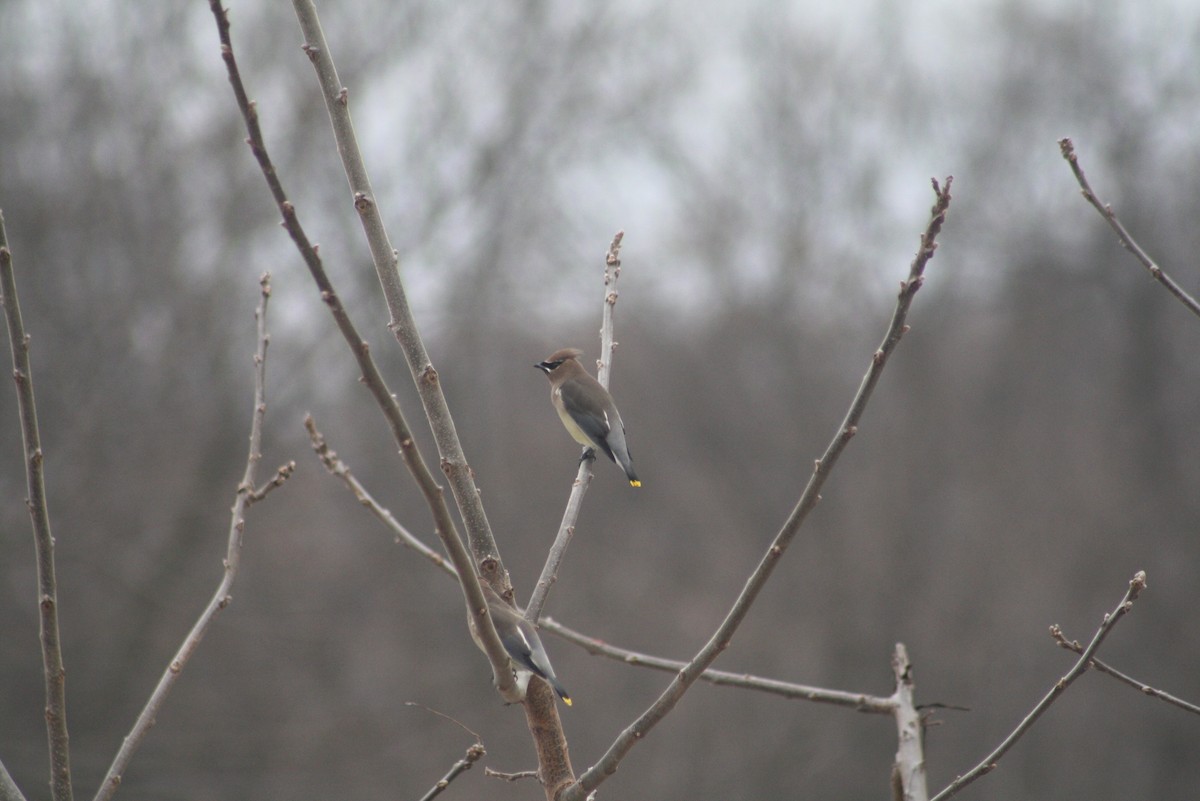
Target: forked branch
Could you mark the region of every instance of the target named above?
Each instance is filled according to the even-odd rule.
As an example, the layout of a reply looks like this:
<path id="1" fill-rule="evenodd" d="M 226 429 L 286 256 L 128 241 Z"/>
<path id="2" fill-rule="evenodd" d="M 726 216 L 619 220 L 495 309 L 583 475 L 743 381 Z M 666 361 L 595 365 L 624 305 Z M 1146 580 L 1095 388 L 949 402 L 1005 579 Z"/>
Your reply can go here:
<path id="1" fill-rule="evenodd" d="M 1092 658 L 1090 666 L 1145 695 L 1155 698 L 1190 713 L 1200 715 L 1200 706 L 1158 689 L 1120 671 L 1097 658 Z M 1061 648 L 1080 654 L 1084 653 L 1084 648 L 1077 640 L 1068 640 L 1056 623 L 1050 627 L 1050 633 L 1052 637 Z"/>
<path id="2" fill-rule="evenodd" d="M 844 420 L 816 466 L 795 508 L 767 550 L 722 623 L 707 643 L 676 676 L 656 701 L 618 736 L 601 759 L 564 792 L 563 801 L 581 801 L 613 773 L 630 750 L 673 709 L 689 688 L 726 648 L 809 513 L 819 500 L 819 492 L 847 444 L 857 430 L 857 426 L 889 356 L 907 329 L 904 322 L 913 298 L 923 282 L 924 268 L 936 250 L 936 238 L 942 228 L 951 200 L 950 189 L 952 178 L 947 178 L 943 187 L 934 179 L 935 203 L 906 280 L 902 281 L 896 307 L 883 341 L 875 354 Z"/>
<path id="3" fill-rule="evenodd" d="M 163 673 L 158 683 L 122 744 L 95 796 L 93 801 L 107 801 L 116 791 L 132 758 L 153 725 L 168 695 L 214 620 L 232 601 L 231 590 L 239 570 L 246 511 L 255 500 L 265 495 L 269 486 L 281 484 L 291 474 L 295 464 L 286 465 L 278 470 L 275 477 L 263 488 L 256 487 L 255 478 L 261 457 L 262 428 L 267 408 L 265 397 L 265 378 L 266 358 L 269 339 L 266 320 L 271 288 L 269 275 L 264 274 L 260 280 L 261 300 L 255 312 L 257 323 L 257 347 L 253 359 L 255 367 L 254 398 L 249 437 L 249 451 L 242 479 L 237 488 L 232 508 L 222 577 L 215 592 Z"/>
<path id="4" fill-rule="evenodd" d="M 363 381 L 383 413 L 406 464 L 424 497 L 434 520 L 435 528 L 460 578 L 460 584 L 469 612 L 482 636 L 487 656 L 497 679 L 497 688 L 506 700 L 517 701 L 518 692 L 510 670 L 508 657 L 495 633 L 482 593 L 475 578 L 476 569 L 462 542 L 440 487 L 424 461 L 398 404 L 372 358 L 368 344 L 359 335 L 325 270 L 316 245 L 310 242 L 300 222 L 294 205 L 289 201 L 266 147 L 255 104 L 250 101 L 242 80 L 233 49 L 228 18 L 219 0 L 210 0 L 210 9 L 216 21 L 222 54 L 235 98 L 248 132 L 247 141 L 283 217 L 283 225 L 295 244 L 361 371 Z M 501 589 L 507 585 L 507 578 L 489 533 L 472 541 L 482 572 Z"/>
<path id="5" fill-rule="evenodd" d="M 1066 690 L 1073 682 L 1087 670 L 1096 652 L 1119 620 L 1131 609 L 1134 602 L 1146 586 L 1146 573 L 1138 572 L 1129 583 L 1129 587 L 1122 600 L 1112 612 L 1106 614 L 1101 624 L 1089 644 L 1069 671 L 1059 679 L 1043 698 L 1002 742 L 978 764 L 966 773 L 956 778 L 953 782 L 931 799 L 931 801 L 942 801 L 956 794 L 972 782 L 995 769 L 999 761 Z"/>

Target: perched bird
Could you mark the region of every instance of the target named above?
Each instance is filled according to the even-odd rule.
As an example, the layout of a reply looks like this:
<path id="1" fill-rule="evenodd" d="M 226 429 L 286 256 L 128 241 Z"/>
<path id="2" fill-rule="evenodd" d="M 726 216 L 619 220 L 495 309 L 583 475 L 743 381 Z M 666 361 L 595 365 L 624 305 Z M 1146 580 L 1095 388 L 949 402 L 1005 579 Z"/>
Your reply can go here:
<path id="1" fill-rule="evenodd" d="M 558 681 L 535 627 L 508 604 L 482 579 L 480 583 L 495 628 L 502 644 L 516 667 L 518 685 L 523 695 L 526 690 L 530 675 L 534 674 L 547 681 L 568 707 L 573 703 L 567 692 Z M 470 627 L 472 636 L 478 646 L 483 649 L 482 641 L 471 618 Z"/>
<path id="2" fill-rule="evenodd" d="M 594 458 L 594 451 L 598 448 L 623 470 L 631 486 L 640 488 L 641 482 L 636 475 L 626 441 L 624 425 L 611 395 L 578 361 L 583 352 L 572 347 L 555 351 L 544 362 L 533 365 L 546 373 L 552 387 L 551 396 L 552 402 L 567 430 L 575 440 L 586 447 L 585 458 Z"/>

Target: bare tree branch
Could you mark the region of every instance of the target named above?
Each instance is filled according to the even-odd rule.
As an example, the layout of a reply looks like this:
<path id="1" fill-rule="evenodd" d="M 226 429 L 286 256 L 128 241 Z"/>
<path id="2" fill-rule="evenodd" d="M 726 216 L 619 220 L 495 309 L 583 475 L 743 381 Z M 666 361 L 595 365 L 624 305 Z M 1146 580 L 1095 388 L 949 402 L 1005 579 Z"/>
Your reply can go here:
<path id="1" fill-rule="evenodd" d="M 44 454 L 41 447 L 29 354 L 30 339 L 23 326 L 10 250 L 8 246 L 2 213 L 0 213 L 0 296 L 7 322 L 23 439 L 28 496 L 26 500 L 32 523 L 36 553 L 41 644 L 46 703 L 45 711 L 50 759 L 50 786 L 54 801 L 71 801 L 73 794 L 71 778 L 66 710 L 65 676 L 58 621 L 58 607 L 53 538 L 50 523 L 44 475 Z"/>
<path id="2" fill-rule="evenodd" d="M 1167 703 L 1194 714 L 1200 714 L 1200 707 L 1166 692 L 1150 686 L 1110 666 L 1101 660 L 1093 658 L 1089 666 L 1118 680 L 1146 695 L 1157 698 Z M 1050 627 L 1050 634 L 1060 647 L 1078 654 L 1083 654 L 1083 646 L 1077 641 L 1067 639 L 1063 634 L 1059 625 L 1055 624 Z"/>
<path id="3" fill-rule="evenodd" d="M 446 789 L 453 780 L 470 768 L 487 753 L 479 735 L 456 718 L 422 704 L 411 702 L 405 702 L 405 706 L 418 707 L 458 726 L 474 737 L 474 742 L 467 750 L 463 758 L 457 760 L 447 773 L 422 797 L 420 801 L 430 801 Z M 315 430 L 310 426 L 310 434 Z M 306 424 L 312 420 L 308 417 Z"/>
<path id="4" fill-rule="evenodd" d="M 557 574 L 566 550 L 573 536 L 584 497 L 593 477 L 592 459 L 582 459 L 579 465 L 557 534 L 525 611 L 526 618 L 537 623 L 550 590 L 557 579 Z M 607 389 L 610 384 L 612 355 L 616 344 L 613 340 L 614 319 L 613 313 L 617 298 L 616 283 L 619 277 L 621 264 L 619 256 L 624 231 L 617 231 L 606 254 L 604 275 L 605 295 L 602 315 L 601 338 L 601 356 L 598 362 L 598 381 Z"/>
<path id="5" fill-rule="evenodd" d="M 425 349 L 398 272 L 399 259 L 388 238 L 355 134 L 349 110 L 349 91 L 341 83 L 312 0 L 293 0 L 294 9 L 305 39 L 304 50 L 315 68 L 356 210 L 359 214 L 391 319 L 388 325 L 404 353 L 440 454 L 442 471 L 448 479 L 466 529 L 472 551 L 485 576 L 496 575 L 500 581 L 488 580 L 501 592 L 507 592 L 508 582 L 470 467 L 467 462 L 436 371 Z"/>
<path id="6" fill-rule="evenodd" d="M 430 801 L 444 791 L 455 778 L 471 768 L 486 752 L 482 744 L 477 741 L 468 748 L 463 758 L 457 760 L 443 778 L 438 781 L 430 791 L 423 796 L 419 801 Z"/>
<path id="7" fill-rule="evenodd" d="M 1195 315 L 1200 316 L 1200 304 L 1171 279 L 1144 251 L 1126 230 L 1109 204 L 1103 203 L 1093 191 L 1079 162 L 1070 138 L 1059 139 L 1060 150 L 1070 166 L 1081 188 L 1082 195 L 1101 215 L 1115 231 L 1122 245 L 1146 268 L 1153 278 L 1162 284 Z"/>
<path id="8" fill-rule="evenodd" d="M 897 643 L 892 662 L 897 687 L 893 697 L 899 744 L 893 770 L 894 787 L 898 784 L 897 801 L 926 801 L 928 795 L 923 747 L 923 720 L 914 702 L 915 686 L 912 667 L 904 643 Z"/>
<path id="9" fill-rule="evenodd" d="M 710 669 L 703 672 L 700 678 L 713 684 L 766 692 L 786 698 L 816 702 L 851 708 L 861 712 L 879 714 L 894 714 L 896 703 L 894 699 L 867 694 L 825 689 L 762 677 Z M 415 551 L 453 578 L 458 576 L 442 555 L 430 548 L 393 517 L 353 475 L 350 469 L 327 444 L 309 415 L 305 421 L 314 449 L 331 474 L 339 478 L 363 505 L 394 534 L 394 541 Z M 674 672 L 686 667 L 687 663 L 637 652 L 615 646 L 577 631 L 549 617 L 543 617 L 537 624 L 542 630 L 551 632 L 591 653 L 620 661 L 632 666 Z"/>
<path id="10" fill-rule="evenodd" d="M 485 768 L 485 776 L 499 779 L 512 783 L 520 780 L 529 779 L 537 779 L 538 775 L 537 771 L 500 772 L 490 768 Z"/>
<path id="11" fill-rule="evenodd" d="M 255 371 L 254 400 L 249 439 L 249 450 L 243 477 L 237 488 L 232 509 L 222 578 L 215 592 L 164 672 L 118 752 L 95 796 L 93 801 L 107 801 L 115 793 L 132 758 L 156 720 L 163 703 L 214 620 L 232 601 L 230 591 L 238 573 L 245 525 L 245 514 L 256 492 L 255 476 L 261 457 L 262 426 L 266 411 L 265 390 L 266 355 L 269 342 L 266 319 L 271 290 L 269 273 L 260 279 L 261 301 L 255 312 L 257 323 L 257 347 L 254 356 Z"/>
<path id="12" fill-rule="evenodd" d="M 999 760 L 1034 724 L 1038 719 L 1066 690 L 1073 682 L 1087 670 L 1095 653 L 1117 623 L 1130 609 L 1142 590 L 1146 588 L 1146 574 L 1140 570 L 1131 580 L 1124 598 L 1112 612 L 1106 614 L 1103 621 L 1090 642 L 1074 665 L 1051 689 L 999 746 L 968 772 L 958 777 L 930 801 L 942 801 L 952 796 L 977 779 L 995 769 Z"/>
<path id="13" fill-rule="evenodd" d="M 733 687 L 764 692 L 795 700 L 802 700 L 844 707 L 867 713 L 891 715 L 896 711 L 896 701 L 892 698 L 820 688 L 741 673 L 736 673 L 709 668 L 701 673 L 700 679 L 715 685 Z M 545 631 L 551 632 L 595 655 L 603 656 L 634 666 L 675 673 L 687 667 L 688 663 L 625 649 L 581 633 L 549 617 L 544 617 L 538 624 Z"/>
<path id="14" fill-rule="evenodd" d="M 445 501 L 442 490 L 428 469 L 396 401 L 370 355 L 369 346 L 359 335 L 326 273 L 316 245 L 310 243 L 300 223 L 293 204 L 288 200 L 265 146 L 255 105 L 248 98 L 233 51 L 227 15 L 218 0 L 210 0 L 210 8 L 216 20 L 222 55 L 238 106 L 247 127 L 249 144 L 283 217 L 283 224 L 295 244 L 335 321 L 358 363 L 363 381 L 381 409 L 407 466 L 429 506 L 438 535 L 457 571 L 469 614 L 476 623 L 500 693 L 509 702 L 519 701 L 519 694 L 507 654 L 497 636 L 476 578 L 476 570 L 463 544 Z M 498 591 L 507 590 L 508 579 L 493 544 L 479 560 L 480 572 L 498 585 Z M 313 57 L 312 47 L 306 50 Z"/>
<path id="15" fill-rule="evenodd" d="M 620 734 L 601 759 L 564 792 L 562 801 L 580 801 L 614 772 L 625 755 L 640 741 L 673 709 L 687 690 L 725 649 L 809 513 L 819 500 L 819 492 L 846 445 L 856 432 L 858 423 L 889 356 L 907 329 L 904 322 L 913 298 L 923 282 L 924 269 L 936 248 L 936 238 L 944 223 L 951 199 L 950 190 L 952 178 L 947 177 L 944 188 L 935 180 L 931 181 L 936 197 L 929 222 L 921 237 L 920 247 L 911 265 L 908 278 L 902 282 L 896 307 L 888 329 L 838 431 L 815 466 L 814 471 L 795 508 L 753 572 L 726 617 L 711 638 L 650 707 Z"/>
<path id="16" fill-rule="evenodd" d="M 276 475 L 261 487 L 255 490 L 247 496 L 247 507 L 265 499 L 267 495 L 284 484 L 289 477 L 294 473 L 296 465 L 294 459 L 276 469 Z"/>
<path id="17" fill-rule="evenodd" d="M 395 535 L 395 542 L 405 545 L 427 559 L 452 578 L 458 579 L 458 574 L 452 565 L 447 562 L 444 555 L 429 547 L 415 535 L 397 521 L 390 511 L 377 502 L 369 492 L 352 473 L 350 469 L 327 444 L 323 436 L 317 428 L 312 415 L 306 415 L 304 423 L 315 451 L 327 470 L 345 484 L 360 502 L 391 530 Z"/>

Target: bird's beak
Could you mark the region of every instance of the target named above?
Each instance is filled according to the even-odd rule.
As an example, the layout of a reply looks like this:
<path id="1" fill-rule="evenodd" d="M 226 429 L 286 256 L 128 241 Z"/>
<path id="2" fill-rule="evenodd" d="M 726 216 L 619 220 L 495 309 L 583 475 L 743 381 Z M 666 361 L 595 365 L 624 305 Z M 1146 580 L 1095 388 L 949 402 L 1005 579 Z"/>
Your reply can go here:
<path id="1" fill-rule="evenodd" d="M 539 369 L 548 374 L 551 368 L 549 366 L 546 362 L 538 363 L 533 366 L 537 369 Z"/>

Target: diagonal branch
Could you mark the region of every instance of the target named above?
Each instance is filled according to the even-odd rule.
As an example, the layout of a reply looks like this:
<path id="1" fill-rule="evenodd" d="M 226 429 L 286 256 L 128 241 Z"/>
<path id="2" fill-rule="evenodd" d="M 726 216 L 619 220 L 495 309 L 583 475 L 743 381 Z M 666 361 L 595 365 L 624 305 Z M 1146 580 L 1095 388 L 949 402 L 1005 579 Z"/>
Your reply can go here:
<path id="1" fill-rule="evenodd" d="M 7 321 L 24 448 L 28 497 L 26 501 L 32 521 L 36 552 L 41 644 L 46 703 L 45 711 L 50 758 L 50 786 L 54 801 L 71 801 L 73 795 L 71 779 L 66 711 L 65 677 L 58 621 L 57 583 L 55 574 L 54 545 L 49 516 L 44 475 L 44 454 L 41 448 L 29 354 L 30 339 L 23 327 L 11 254 L 7 241 L 2 214 L 0 214 L 0 297 Z"/>
<path id="2" fill-rule="evenodd" d="M 445 790 L 454 779 L 469 769 L 481 758 L 486 754 L 485 749 L 481 743 L 477 742 L 468 747 L 463 757 L 456 761 L 445 775 L 422 797 L 419 801 L 431 801 Z"/>
<path id="3" fill-rule="evenodd" d="M 584 497 L 593 477 L 593 460 L 583 459 L 579 465 L 557 534 L 548 554 L 547 560 L 532 593 L 525 612 L 525 617 L 536 624 L 540 616 L 550 590 L 557 579 L 557 574 L 566 550 L 573 536 Z M 616 283 L 619 277 L 621 264 L 619 256 L 624 231 L 617 231 L 606 254 L 604 276 L 605 294 L 601 332 L 601 355 L 598 368 L 598 381 L 607 389 L 610 383 L 612 355 L 616 345 L 613 339 L 613 313 L 617 298 Z"/>
<path id="4" fill-rule="evenodd" d="M 1154 279 L 1158 281 L 1194 314 L 1200 317 L 1200 304 L 1171 279 L 1145 252 L 1125 229 L 1110 205 L 1102 202 L 1093 191 L 1079 162 L 1071 139 L 1065 138 L 1059 140 L 1061 153 L 1070 166 L 1081 188 L 1082 195 L 1101 215 L 1115 231 L 1121 243 L 1148 271 Z"/>
<path id="5" fill-rule="evenodd" d="M 1200 706 L 1179 698 L 1171 694 L 1148 685 L 1112 667 L 1099 659 L 1093 658 L 1090 665 L 1100 672 L 1106 674 L 1146 695 L 1157 698 L 1167 703 L 1194 714 L 1200 714 Z M 1083 653 L 1083 647 L 1078 641 L 1067 640 L 1060 627 L 1056 624 L 1050 628 L 1051 635 L 1058 645 L 1063 648 L 1079 654 Z"/>
<path id="6" fill-rule="evenodd" d="M 306 415 L 304 422 L 314 449 L 323 464 L 332 475 L 340 479 L 355 496 L 357 500 L 390 529 L 395 533 L 395 541 L 408 547 L 427 559 L 451 577 L 457 579 L 458 574 L 454 567 L 448 563 L 443 555 L 427 545 L 400 523 L 387 508 L 383 507 L 356 478 L 348 467 L 328 445 L 316 426 L 312 415 Z"/>
<path id="7" fill-rule="evenodd" d="M 977 779 L 995 769 L 999 760 L 1034 724 L 1038 719 L 1066 690 L 1073 682 L 1087 670 L 1095 653 L 1120 619 L 1131 609 L 1134 602 L 1146 586 L 1146 573 L 1139 571 L 1129 583 L 1129 587 L 1123 599 L 1113 611 L 1106 614 L 1103 621 L 1090 642 L 1072 668 L 1062 677 L 1004 740 L 978 764 L 966 773 L 956 778 L 953 782 L 931 799 L 931 801 L 944 801 Z"/>
<path id="8" fill-rule="evenodd" d="M 349 109 L 349 93 L 340 81 L 312 0 L 293 0 L 294 9 L 305 39 L 304 49 L 315 69 L 356 209 L 360 218 L 391 319 L 388 325 L 404 353 L 439 451 L 442 471 L 447 477 L 476 560 L 487 573 L 499 576 L 498 589 L 507 590 L 508 582 L 471 470 L 467 462 L 437 373 L 426 351 L 399 275 L 399 259 L 389 240 L 355 135 Z"/>
<path id="9" fill-rule="evenodd" d="M 578 782 L 564 793 L 562 801 L 581 801 L 614 772 L 625 755 L 671 711 L 690 687 L 730 643 L 733 636 L 809 513 L 819 500 L 819 492 L 855 431 L 889 356 L 907 329 L 904 322 L 913 298 L 923 282 L 924 269 L 936 248 L 936 238 L 942 227 L 949 207 L 952 178 L 948 177 L 943 188 L 936 180 L 932 182 L 936 197 L 929 222 L 921 237 L 920 247 L 911 265 L 908 278 L 902 282 L 896 307 L 888 329 L 838 431 L 819 460 L 795 508 L 769 547 L 724 620 L 709 641 L 677 675 L 657 700 L 636 720 L 621 733 L 600 760 L 580 777 Z"/>
<path id="10" fill-rule="evenodd" d="M 860 712 L 893 715 L 896 707 L 895 699 L 866 694 L 826 689 L 742 673 L 737 673 L 709 668 L 701 673 L 699 678 L 712 684 L 764 692 L 795 700 L 802 700 L 850 708 Z M 675 673 L 687 667 L 688 663 L 625 649 L 586 635 L 568 627 L 549 617 L 543 617 L 539 623 L 543 630 L 553 633 L 593 654 L 620 661 L 628 665 Z"/>
<path id="11" fill-rule="evenodd" d="M 850 708 L 864 713 L 894 714 L 896 705 L 894 699 L 867 694 L 825 689 L 768 678 L 717 670 L 709 668 L 699 678 L 715 685 L 760 691 L 795 700 L 803 700 Z M 393 533 L 395 542 L 414 550 L 453 579 L 458 575 L 441 554 L 430 548 L 415 535 L 395 519 L 354 476 L 350 468 L 328 445 L 310 417 L 305 420 L 314 449 L 329 472 L 341 480 L 362 504 Z M 595 655 L 600 655 L 632 665 L 676 673 L 688 663 L 623 649 L 577 631 L 549 617 L 544 617 L 537 623 L 541 629 L 553 633 Z"/>
<path id="12" fill-rule="evenodd" d="M 359 335 L 326 273 L 316 245 L 311 243 L 300 223 L 293 204 L 289 201 L 268 153 L 259 123 L 256 106 L 248 98 L 233 51 L 228 18 L 219 0 L 210 0 L 210 8 L 216 20 L 222 55 L 237 104 L 247 128 L 249 145 L 283 217 L 283 224 L 296 246 L 347 344 L 356 358 L 365 384 L 383 413 L 406 464 L 424 497 L 434 520 L 435 528 L 460 577 L 474 577 L 476 570 L 463 544 L 445 501 L 442 489 L 427 468 L 399 406 L 370 355 L 369 346 Z M 461 578 L 460 583 L 469 611 L 479 631 L 501 695 L 508 701 L 517 701 L 518 693 L 509 665 L 509 661 L 488 614 L 486 602 L 476 580 Z M 486 553 L 477 550 L 482 573 L 503 589 L 508 579 L 493 545 Z"/>
<path id="13" fill-rule="evenodd" d="M 108 801 L 116 791 L 132 758 L 156 720 L 163 703 L 214 620 L 232 601 L 230 591 L 238 573 L 245 525 L 245 515 L 256 494 L 255 477 L 261 454 L 262 429 L 266 411 L 265 390 L 266 355 L 269 342 L 266 319 L 271 290 L 269 273 L 260 278 L 261 300 L 255 311 L 257 323 L 257 348 L 253 359 L 255 367 L 254 399 L 249 438 L 249 451 L 242 479 L 237 488 L 231 514 L 222 578 L 216 590 L 164 672 L 118 752 L 95 796 L 93 801 Z M 283 481 L 292 471 L 282 467 L 273 481 Z"/>

